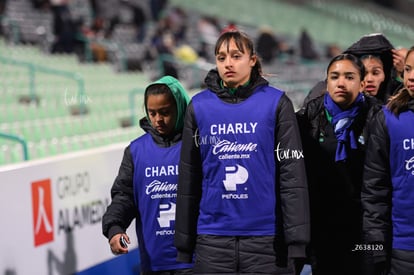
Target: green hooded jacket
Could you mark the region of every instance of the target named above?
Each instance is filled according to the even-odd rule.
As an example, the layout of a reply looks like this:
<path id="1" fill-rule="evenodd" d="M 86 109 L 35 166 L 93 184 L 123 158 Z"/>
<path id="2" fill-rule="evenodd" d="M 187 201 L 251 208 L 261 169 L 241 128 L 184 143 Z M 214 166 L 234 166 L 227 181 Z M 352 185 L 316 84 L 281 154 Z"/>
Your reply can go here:
<path id="1" fill-rule="evenodd" d="M 185 112 L 190 100 L 190 99 L 185 89 L 177 79 L 171 76 L 164 76 L 148 85 L 145 91 L 145 95 L 149 87 L 156 84 L 165 84 L 171 91 L 175 99 L 177 108 L 177 118 L 175 126 L 175 132 L 179 132 L 183 129 Z M 148 113 L 147 106 L 145 107 L 146 118 L 150 124 L 150 121 Z"/>

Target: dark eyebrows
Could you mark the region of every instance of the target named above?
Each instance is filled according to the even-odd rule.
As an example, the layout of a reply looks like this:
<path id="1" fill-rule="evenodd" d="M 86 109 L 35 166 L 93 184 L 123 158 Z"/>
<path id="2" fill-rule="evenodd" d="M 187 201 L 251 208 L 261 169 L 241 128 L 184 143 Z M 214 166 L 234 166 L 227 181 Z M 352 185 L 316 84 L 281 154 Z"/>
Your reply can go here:
<path id="1" fill-rule="evenodd" d="M 328 76 L 335 77 L 339 76 L 340 74 L 338 72 L 332 71 L 334 72 L 329 72 Z"/>
<path id="2" fill-rule="evenodd" d="M 357 75 L 357 73 L 355 72 L 345 72 L 344 75 L 346 76 L 350 76 Z M 335 71 L 333 71 L 328 74 L 330 75 L 336 76 L 340 75 L 340 73 Z"/>
<path id="3" fill-rule="evenodd" d="M 165 106 L 167 107 L 163 107 L 158 109 L 152 109 L 148 108 L 147 111 L 150 112 L 163 112 L 167 111 L 172 107 L 170 106 Z"/>
<path id="4" fill-rule="evenodd" d="M 358 74 L 354 72 L 353 72 L 345 72 L 345 75 L 348 76 L 354 76 Z"/>
<path id="5" fill-rule="evenodd" d="M 234 54 L 242 54 L 244 53 L 237 49 L 229 49 L 226 51 L 221 51 L 216 54 L 216 56 L 221 56 L 229 54 L 231 55 Z"/>

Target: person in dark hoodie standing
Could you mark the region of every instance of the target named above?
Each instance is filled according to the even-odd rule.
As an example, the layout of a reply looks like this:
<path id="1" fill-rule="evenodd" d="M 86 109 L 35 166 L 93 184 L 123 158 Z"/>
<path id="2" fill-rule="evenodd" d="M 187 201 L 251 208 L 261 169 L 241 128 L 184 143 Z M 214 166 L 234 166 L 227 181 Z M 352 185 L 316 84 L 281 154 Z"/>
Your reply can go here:
<path id="1" fill-rule="evenodd" d="M 173 244 L 173 234 L 158 234 L 166 230 L 174 231 L 174 225 L 178 171 L 178 166 L 184 117 L 189 100 L 187 93 L 178 80 L 170 76 L 165 76 L 146 87 L 144 98 L 146 116 L 140 120 L 140 126 L 146 133 L 134 140 L 125 148 L 123 157 L 118 174 L 111 189 L 111 202 L 103 216 L 102 221 L 103 234 L 108 238 L 111 250 L 115 254 L 129 253 L 127 245 L 130 241 L 126 231 L 134 218 L 136 222 L 136 232 L 139 244 L 141 275 L 192 274 L 192 259 L 187 265 L 176 261 L 177 252 Z M 127 244 L 122 244 L 121 237 L 125 240 Z"/>
<path id="2" fill-rule="evenodd" d="M 370 138 L 367 148 L 367 156 L 364 167 L 364 178 L 361 196 L 363 211 L 363 234 L 364 244 L 358 248 L 366 254 L 365 269 L 371 271 L 364 274 L 369 275 L 385 274 L 396 275 L 414 275 L 414 126 L 414 47 L 411 47 L 405 59 L 404 78 L 404 86 L 374 118 L 368 127 L 370 134 Z"/>
<path id="3" fill-rule="evenodd" d="M 396 91 L 402 87 L 398 72 L 403 70 L 402 63 L 398 68 L 394 67 L 394 60 L 398 56 L 394 57 L 393 55 L 398 53 L 390 41 L 381 33 L 375 33 L 373 34 L 365 35 L 343 52 L 351 54 L 363 59 L 367 56 L 371 56 L 378 57 L 382 61 L 383 67 L 383 71 L 385 75 L 384 80 L 381 84 L 375 97 L 379 99 L 381 102 L 386 103 L 391 95 L 393 95 Z M 367 73 L 367 68 L 365 68 Z"/>
<path id="4" fill-rule="evenodd" d="M 376 99 L 361 92 L 363 85 L 364 67 L 360 59 L 350 54 L 340 54 L 332 59 L 327 68 L 327 92 L 312 100 L 304 107 L 297 112 L 298 121 L 301 130 L 309 188 L 311 216 L 311 240 L 308 250 L 309 261 L 312 267 L 312 274 L 319 275 L 355 275 L 362 274 L 360 251 L 353 251 L 356 245 L 361 243 L 362 217 L 360 202 L 363 166 L 365 154 L 365 143 L 368 138 L 365 125 L 380 107 Z"/>
<path id="5" fill-rule="evenodd" d="M 254 49 L 253 42 L 245 33 L 235 30 L 231 30 L 221 34 L 215 45 L 216 69 L 210 70 L 205 79 L 207 89 L 193 96 L 186 114 L 183 133 L 183 141 L 179 169 L 179 181 L 177 195 L 176 227 L 174 244 L 177 248 L 179 261 L 190 262 L 194 251 L 196 255 L 194 274 L 280 274 L 285 271 L 293 274 L 292 265 L 282 271 L 278 266 L 286 266 L 287 258 L 300 260 L 305 257 L 305 248 L 309 241 L 310 234 L 307 184 L 299 130 L 295 117 L 292 103 L 285 93 L 271 86 L 262 76 L 261 65 Z"/>
<path id="6" fill-rule="evenodd" d="M 364 35 L 343 52 L 344 53 L 352 54 L 364 60 L 364 65 L 370 61 L 374 60 L 378 61 L 375 67 L 377 71 L 374 72 L 372 67 L 366 67 L 364 79 L 368 82 L 366 86 L 369 88 L 375 85 L 374 91 L 369 90 L 363 91 L 374 95 L 381 103 L 386 103 L 389 97 L 399 90 L 402 86 L 400 75 L 403 69 L 402 54 L 405 52 L 396 50 L 390 41 L 382 34 L 378 33 L 373 33 L 375 34 Z M 326 92 L 326 80 L 322 80 L 315 85 L 304 100 L 303 106 L 307 104 L 309 100 L 318 96 Z M 381 83 L 377 84 L 373 84 L 372 75 L 378 73 L 378 68 L 381 70 L 383 75 Z"/>

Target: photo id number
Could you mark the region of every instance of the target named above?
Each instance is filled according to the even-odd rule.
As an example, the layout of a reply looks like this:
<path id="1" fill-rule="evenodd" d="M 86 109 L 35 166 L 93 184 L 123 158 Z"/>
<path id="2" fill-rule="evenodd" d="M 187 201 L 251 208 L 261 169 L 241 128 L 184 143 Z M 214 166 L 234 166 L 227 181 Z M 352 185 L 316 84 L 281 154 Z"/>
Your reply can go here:
<path id="1" fill-rule="evenodd" d="M 382 251 L 383 249 L 383 245 L 381 244 L 355 244 L 353 250 L 351 251 Z"/>

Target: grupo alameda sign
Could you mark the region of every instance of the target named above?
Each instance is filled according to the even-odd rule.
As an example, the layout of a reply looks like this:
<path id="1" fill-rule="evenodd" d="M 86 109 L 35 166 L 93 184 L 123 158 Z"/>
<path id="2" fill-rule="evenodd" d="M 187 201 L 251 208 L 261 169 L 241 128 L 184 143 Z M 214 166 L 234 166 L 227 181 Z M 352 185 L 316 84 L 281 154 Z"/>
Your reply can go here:
<path id="1" fill-rule="evenodd" d="M 101 223 L 103 215 L 110 201 L 108 197 L 104 198 L 100 198 L 95 195 L 92 188 L 91 178 L 88 171 L 80 171 L 73 175 L 61 175 L 54 181 L 48 179 L 32 182 L 32 201 L 34 233 L 34 244 L 36 246 L 53 241 L 54 233 L 58 235 L 63 234 L 82 229 L 83 227 L 90 226 Z M 53 209 L 53 198 L 52 200 L 53 190 L 56 203 L 56 209 Z"/>
<path id="2" fill-rule="evenodd" d="M 6 166 L 0 167 L 0 180 L 2 187 L 0 202 L 0 219 L 5 222 L 2 228 L 0 260 L 0 274 L 75 274 L 115 258 L 109 248 L 108 241 L 102 234 L 101 222 L 103 213 L 110 202 L 110 189 L 117 174 L 125 145 L 120 144 L 98 149 L 75 153 L 69 155 L 28 162 L 17 165 Z M 136 243 L 133 224 L 128 230 L 133 243 L 129 248 L 136 249 Z"/>

